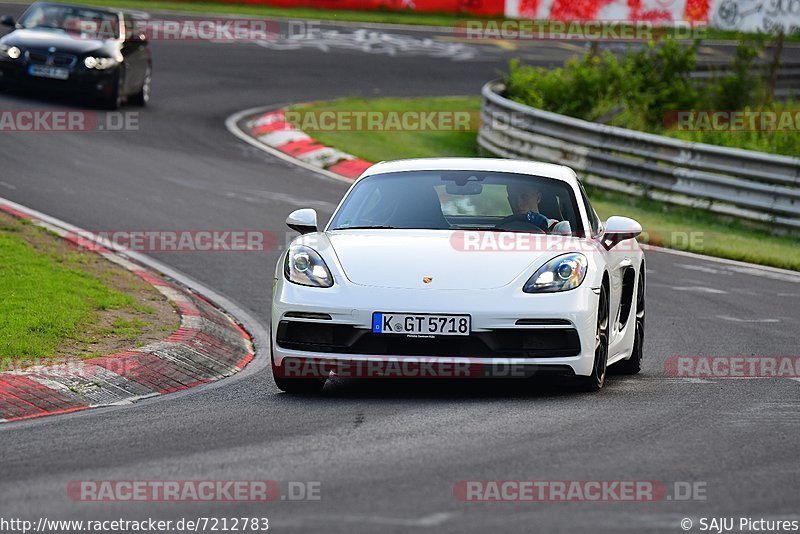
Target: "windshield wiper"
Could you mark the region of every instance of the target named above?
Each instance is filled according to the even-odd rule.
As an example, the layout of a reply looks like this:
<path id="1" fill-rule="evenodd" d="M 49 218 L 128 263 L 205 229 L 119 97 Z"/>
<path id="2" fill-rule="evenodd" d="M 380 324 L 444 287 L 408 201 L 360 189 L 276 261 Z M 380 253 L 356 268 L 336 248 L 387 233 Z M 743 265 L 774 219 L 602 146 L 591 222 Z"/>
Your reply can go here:
<path id="1" fill-rule="evenodd" d="M 507 229 L 492 227 L 470 226 L 456 226 L 451 228 L 451 230 L 458 231 L 478 231 L 498 233 L 537 233 L 526 229 Z"/>
<path id="2" fill-rule="evenodd" d="M 502 233 L 523 233 L 532 234 L 536 235 L 545 234 L 545 232 L 539 229 L 539 231 L 533 228 L 529 229 L 510 229 L 491 227 L 467 227 L 460 226 L 456 227 L 453 227 L 452 230 L 475 231 L 480 231 Z"/>
<path id="3" fill-rule="evenodd" d="M 386 225 L 361 225 L 359 226 L 346 226 L 334 228 L 333 230 L 340 230 L 361 229 L 397 229 L 397 227 Z"/>
<path id="4" fill-rule="evenodd" d="M 33 27 L 33 28 L 37 28 L 54 29 L 59 30 L 64 32 L 68 31 L 66 29 L 58 26 L 45 24 L 38 24 Z"/>

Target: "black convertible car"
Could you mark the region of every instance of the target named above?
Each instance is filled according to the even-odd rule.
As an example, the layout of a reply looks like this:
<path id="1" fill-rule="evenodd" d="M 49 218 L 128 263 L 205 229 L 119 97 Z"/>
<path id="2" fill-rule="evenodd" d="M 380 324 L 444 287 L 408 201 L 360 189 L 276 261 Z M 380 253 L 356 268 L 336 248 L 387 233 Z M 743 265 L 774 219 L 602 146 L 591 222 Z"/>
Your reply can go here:
<path id="1" fill-rule="evenodd" d="M 152 67 L 150 51 L 145 33 L 132 32 L 130 28 L 142 28 L 142 23 L 135 23 L 137 15 L 109 9 L 50 3 L 33 3 L 17 22 L 10 16 L 0 17 L 0 23 L 14 29 L 0 39 L 0 86 L 35 86 L 62 92 L 73 92 L 80 95 L 95 95 L 103 107 L 116 110 L 125 100 L 137 105 L 146 105 L 150 97 Z"/>

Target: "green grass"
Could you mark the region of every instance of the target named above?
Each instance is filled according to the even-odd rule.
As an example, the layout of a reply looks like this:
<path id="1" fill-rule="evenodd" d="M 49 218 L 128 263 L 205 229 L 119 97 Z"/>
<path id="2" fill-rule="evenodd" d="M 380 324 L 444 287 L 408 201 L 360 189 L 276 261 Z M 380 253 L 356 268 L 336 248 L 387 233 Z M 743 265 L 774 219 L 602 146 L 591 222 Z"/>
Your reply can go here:
<path id="1" fill-rule="evenodd" d="M 589 188 L 593 205 L 602 219 L 615 215 L 632 217 L 641 223 L 647 232 L 642 239 L 658 245 L 704 254 L 800 271 L 800 239 L 772 235 L 741 222 L 700 210 L 671 206 L 650 200 L 627 196 Z M 370 161 L 417 157 L 478 156 L 475 132 L 313 132 L 313 136 L 324 143 Z M 428 98 L 402 99 L 393 98 L 375 99 L 348 98 L 329 102 L 319 102 L 291 109 L 307 111 L 420 110 L 478 111 L 480 99 L 471 97 L 433 97 Z"/>
<path id="2" fill-rule="evenodd" d="M 794 100 L 783 102 L 773 102 L 756 111 L 773 111 L 785 117 L 791 117 L 794 128 L 785 125 L 782 130 L 727 131 L 725 130 L 701 129 L 693 131 L 674 128 L 662 128 L 654 129 L 653 133 L 669 136 L 689 141 L 786 155 L 795 156 L 800 152 L 800 135 L 795 127 L 800 127 L 800 115 L 798 111 L 800 107 L 800 101 Z"/>
<path id="3" fill-rule="evenodd" d="M 91 344 L 98 343 L 101 338 L 110 337 L 125 339 L 133 339 L 144 333 L 148 325 L 147 323 L 138 319 L 126 319 L 119 317 L 113 319 L 110 326 L 100 327 L 94 329 L 90 332 L 81 332 L 72 337 L 76 340 L 86 344 Z"/>
<path id="4" fill-rule="evenodd" d="M 0 295 L 4 295 L 0 303 L 0 356 L 7 358 L 51 357 L 61 341 L 78 337 L 85 326 L 93 321 L 97 311 L 135 306 L 134 298 L 113 290 L 95 278 L 80 269 L 79 254 L 72 253 L 58 259 L 53 255 L 35 250 L 11 227 L 0 230 Z"/>
<path id="5" fill-rule="evenodd" d="M 485 18 L 471 16 L 467 14 L 435 13 L 423 13 L 411 11 L 394 11 L 382 10 L 370 11 L 348 10 L 326 10 L 300 7 L 288 8 L 249 4 L 242 2 L 203 2 L 148 0 L 74 0 L 77 4 L 114 7 L 148 11 L 155 10 L 196 13 L 240 15 L 269 18 L 307 19 L 344 22 L 416 25 L 445 27 L 462 26 L 465 20 L 491 20 L 495 21 L 508 20 L 504 17 Z M 707 28 L 701 36 L 706 40 L 735 40 L 744 35 L 753 35 L 748 33 Z M 786 41 L 800 41 L 800 34 L 796 33 L 786 37 Z M 13 3 L 30 3 L 26 1 L 9 0 Z"/>
<path id="6" fill-rule="evenodd" d="M 421 157 L 464 156 L 474 156 L 476 131 L 367 131 L 324 131 L 308 129 L 305 131 L 324 144 L 338 147 L 372 162 L 394 159 Z M 340 99 L 332 102 L 319 102 L 293 107 L 292 110 L 304 112 L 321 112 L 325 111 L 348 112 L 374 111 L 383 112 L 427 112 L 431 111 L 450 112 L 465 112 L 475 115 L 479 109 L 480 101 L 479 97 L 436 97 L 434 98 L 387 98 L 373 99 L 351 98 Z"/>

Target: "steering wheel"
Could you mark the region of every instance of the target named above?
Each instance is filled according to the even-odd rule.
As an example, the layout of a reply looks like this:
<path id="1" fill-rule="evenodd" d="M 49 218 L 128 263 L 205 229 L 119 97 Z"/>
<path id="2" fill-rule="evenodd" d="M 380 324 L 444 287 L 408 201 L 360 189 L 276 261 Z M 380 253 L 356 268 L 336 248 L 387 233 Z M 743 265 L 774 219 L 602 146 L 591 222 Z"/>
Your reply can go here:
<path id="1" fill-rule="evenodd" d="M 525 214 L 513 214 L 503 219 L 495 225 L 495 229 L 505 231 L 513 231 L 531 233 L 543 234 L 546 232 L 538 226 L 528 221 Z"/>

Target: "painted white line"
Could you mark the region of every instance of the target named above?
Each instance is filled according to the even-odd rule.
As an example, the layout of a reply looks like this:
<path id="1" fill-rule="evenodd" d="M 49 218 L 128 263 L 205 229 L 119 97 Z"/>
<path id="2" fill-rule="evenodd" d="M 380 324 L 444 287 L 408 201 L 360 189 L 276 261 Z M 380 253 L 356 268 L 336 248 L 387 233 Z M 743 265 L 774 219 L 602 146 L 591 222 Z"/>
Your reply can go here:
<path id="1" fill-rule="evenodd" d="M 636 377 L 635 381 L 657 382 L 664 383 L 677 383 L 684 384 L 688 383 L 693 384 L 714 384 L 714 381 L 693 377 Z"/>
<path id="2" fill-rule="evenodd" d="M 800 283 L 800 272 L 796 271 L 761 265 L 723 258 L 714 257 L 685 251 L 672 249 L 656 246 L 646 245 L 645 252 L 649 250 L 705 261 L 735 266 L 760 271 L 784 275 L 792 281 Z M 751 271 L 743 274 L 761 274 L 756 272 Z"/>
<path id="3" fill-rule="evenodd" d="M 302 525 L 310 523 L 338 523 L 367 524 L 391 526 L 414 527 L 434 527 L 439 526 L 450 520 L 456 514 L 449 512 L 441 512 L 415 518 L 390 517 L 374 515 L 334 514 L 318 514 L 312 515 L 306 514 L 296 519 L 279 522 L 275 523 L 283 526 L 296 525 Z"/>
<path id="4" fill-rule="evenodd" d="M 710 267 L 698 265 L 677 263 L 676 266 L 689 270 L 702 272 L 710 274 L 719 275 L 732 275 L 731 271 L 716 269 Z"/>
<path id="5" fill-rule="evenodd" d="M 700 286 L 674 286 L 672 289 L 676 291 L 697 292 L 701 293 L 716 294 L 727 294 L 727 291 L 717 289 L 708 287 Z"/>
<path id="6" fill-rule="evenodd" d="M 305 169 L 310 171 L 322 177 L 342 183 L 352 184 L 353 180 L 344 177 L 337 174 L 301 161 L 295 158 L 266 145 L 260 142 L 241 130 L 238 126 L 238 122 L 245 117 L 251 115 L 276 109 L 285 105 L 279 105 L 277 106 L 265 106 L 248 109 L 238 112 L 228 117 L 225 121 L 225 125 L 228 131 L 243 141 L 271 155 Z"/>
<path id="7" fill-rule="evenodd" d="M 723 315 L 717 315 L 716 317 L 720 319 L 732 322 L 741 323 L 778 323 L 781 321 L 778 319 L 771 318 L 751 319 L 742 319 L 734 317 Z"/>
<path id="8" fill-rule="evenodd" d="M 791 274 L 787 274 L 769 271 L 764 271 L 751 266 L 730 266 L 728 270 L 741 274 L 746 274 L 758 276 L 764 276 L 775 280 L 800 283 L 800 277 Z"/>

